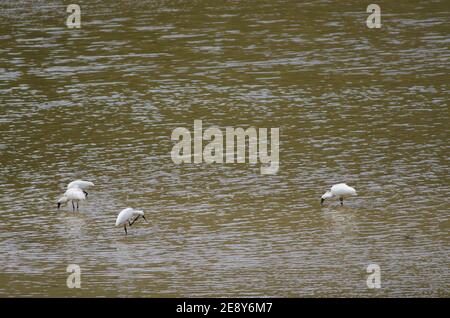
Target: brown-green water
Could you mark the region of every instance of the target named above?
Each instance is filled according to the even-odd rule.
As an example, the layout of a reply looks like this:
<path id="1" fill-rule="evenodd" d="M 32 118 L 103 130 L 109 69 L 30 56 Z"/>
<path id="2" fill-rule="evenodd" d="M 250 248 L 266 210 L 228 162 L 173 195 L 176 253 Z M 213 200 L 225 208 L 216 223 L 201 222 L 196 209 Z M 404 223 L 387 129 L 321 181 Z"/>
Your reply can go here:
<path id="1" fill-rule="evenodd" d="M 277 296 L 450 297 L 449 246 L 449 57 L 450 6 L 448 1 L 401 1 L 378 1 L 382 11 L 382 29 L 366 28 L 366 1 L 73 1 L 81 6 L 81 29 L 66 28 L 66 1 L 1 1 L 0 11 L 0 296 Z M 174 164 L 170 158 L 172 129 L 179 127 L 193 128 L 194 119 L 203 120 L 203 127 L 280 127 L 280 169 L 276 175 L 261 175 L 259 165 L 237 164 Z M 68 207 L 58 211 L 55 203 L 69 182 L 80 177 L 97 184 L 76 214 Z M 113 225 L 119 211 L 128 206 L 144 209 L 150 224 L 139 222 L 126 235 Z M 342 208 L 335 199 L 320 207 L 320 196 L 337 181 L 356 187 L 359 196 L 346 201 Z M 381 289 L 366 288 L 366 267 L 373 262 L 381 267 Z M 66 287 L 66 266 L 73 263 L 81 267 L 81 290 Z"/>

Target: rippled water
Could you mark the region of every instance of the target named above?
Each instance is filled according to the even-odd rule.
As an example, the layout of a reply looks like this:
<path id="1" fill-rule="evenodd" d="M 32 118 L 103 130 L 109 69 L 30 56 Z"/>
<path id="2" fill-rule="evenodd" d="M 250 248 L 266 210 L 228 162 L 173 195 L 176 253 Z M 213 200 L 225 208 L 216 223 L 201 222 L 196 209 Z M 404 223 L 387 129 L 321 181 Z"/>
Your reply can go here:
<path id="1" fill-rule="evenodd" d="M 389 296 L 450 296 L 449 239 L 449 10 L 447 1 L 398 1 L 382 4 L 382 29 L 366 28 L 366 2 L 292 1 L 77 1 L 82 11 L 82 29 L 69 29 L 65 26 L 66 8 L 62 1 L 2 1 L 0 9 L 0 296 Z M 180 126 L 192 130 L 194 119 L 202 119 L 204 127 L 280 127 L 280 171 L 275 175 L 261 175 L 259 165 L 237 164 L 174 164 L 170 158 L 172 129 Z M 97 184 L 75 214 L 70 207 L 57 211 L 56 201 L 70 181 L 80 178 Z M 144 209 L 150 222 L 133 225 L 127 236 L 113 224 L 119 211 L 128 206 Z M 345 202 L 342 208 L 335 199 L 320 207 L 320 195 L 336 182 L 345 182 L 357 189 L 359 196 Z M 371 290 L 366 287 L 366 267 L 373 262 L 381 267 L 382 289 Z M 81 266 L 81 290 L 66 287 L 66 266 L 73 263 Z"/>

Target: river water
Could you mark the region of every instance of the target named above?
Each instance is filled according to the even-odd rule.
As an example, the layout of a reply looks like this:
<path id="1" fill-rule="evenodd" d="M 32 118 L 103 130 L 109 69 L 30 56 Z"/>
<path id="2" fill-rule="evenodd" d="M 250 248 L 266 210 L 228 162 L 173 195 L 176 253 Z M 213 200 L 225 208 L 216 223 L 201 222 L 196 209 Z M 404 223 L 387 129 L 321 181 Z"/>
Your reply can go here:
<path id="1" fill-rule="evenodd" d="M 0 296 L 80 296 L 147 297 L 164 296 L 399 297 L 449 297 L 449 206 L 449 1 L 380 1 L 382 29 L 368 29 L 366 23 L 368 1 L 77 1 L 81 8 L 81 29 L 69 29 L 65 24 L 67 2 L 50 1 L 1 1 L 0 12 Z M 193 131 L 194 120 L 202 120 L 204 127 L 280 128 L 280 166 L 277 174 L 261 175 L 259 164 L 173 164 L 171 132 L 179 126 Z M 86 179 L 96 184 L 76 213 L 70 206 L 57 210 L 56 201 L 71 180 Z M 125 237 L 123 229 L 113 227 L 119 210 L 129 206 L 144 210 L 150 223 L 136 222 Z M 320 196 L 333 184 L 344 181 L 358 190 L 358 196 L 345 201 L 342 207 L 332 198 L 320 206 Z M 368 289 L 366 267 L 376 263 L 381 269 L 381 289 Z M 71 289 L 66 286 L 68 264 L 81 266 L 81 289 Z"/>

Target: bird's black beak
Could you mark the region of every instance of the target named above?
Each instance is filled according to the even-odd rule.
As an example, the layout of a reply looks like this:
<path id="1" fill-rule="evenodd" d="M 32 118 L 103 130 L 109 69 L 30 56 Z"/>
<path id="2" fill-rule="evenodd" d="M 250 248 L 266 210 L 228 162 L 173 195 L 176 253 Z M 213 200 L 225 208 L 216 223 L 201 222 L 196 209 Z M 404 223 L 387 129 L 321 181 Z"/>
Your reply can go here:
<path id="1" fill-rule="evenodd" d="M 323 205 L 323 202 L 326 200 L 322 198 L 321 198 L 321 205 Z"/>
<path id="2" fill-rule="evenodd" d="M 58 211 L 60 209 L 61 203 L 58 202 L 57 205 Z"/>
<path id="3" fill-rule="evenodd" d="M 142 217 L 145 221 L 147 224 L 148 222 L 143 214 Z"/>

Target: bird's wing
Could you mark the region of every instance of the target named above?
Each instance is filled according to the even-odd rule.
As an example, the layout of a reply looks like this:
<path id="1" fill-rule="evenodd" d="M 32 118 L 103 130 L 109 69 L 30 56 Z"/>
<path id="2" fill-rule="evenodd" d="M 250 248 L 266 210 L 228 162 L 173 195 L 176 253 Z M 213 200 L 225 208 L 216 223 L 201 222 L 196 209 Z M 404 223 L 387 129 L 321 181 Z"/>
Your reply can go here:
<path id="1" fill-rule="evenodd" d="M 338 196 L 343 195 L 341 196 L 347 195 L 351 195 L 355 190 L 344 183 L 340 183 L 333 186 L 331 190 L 334 194 Z"/>
<path id="2" fill-rule="evenodd" d="M 130 214 L 134 209 L 129 207 L 124 209 L 119 213 Z"/>
<path id="3" fill-rule="evenodd" d="M 84 189 L 89 187 L 93 185 L 91 182 L 82 180 L 77 180 L 70 182 L 67 187 L 68 189 L 70 188 L 79 187 L 80 189 Z"/>
<path id="4" fill-rule="evenodd" d="M 72 187 L 79 186 L 77 185 L 80 180 L 76 180 L 71 182 L 67 185 L 67 189 L 74 188 Z"/>
<path id="5" fill-rule="evenodd" d="M 82 200 L 85 198 L 85 194 L 84 193 L 80 188 L 74 187 L 72 188 L 70 188 L 66 191 L 65 196 L 67 196 L 69 199 Z"/>
<path id="6" fill-rule="evenodd" d="M 119 214 L 116 220 L 116 221 L 115 225 L 117 226 L 124 223 L 132 217 L 133 213 L 133 209 L 131 208 L 124 208 Z"/>

